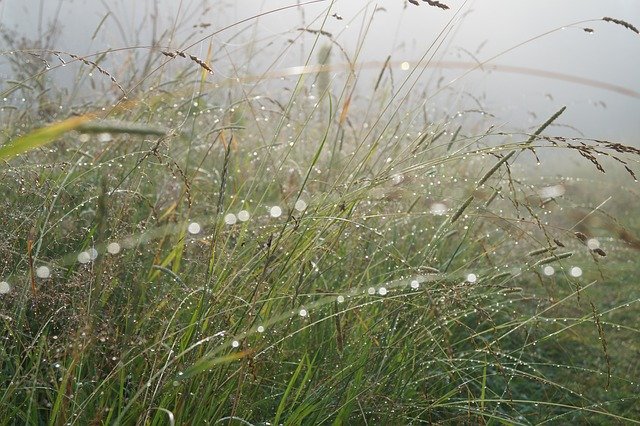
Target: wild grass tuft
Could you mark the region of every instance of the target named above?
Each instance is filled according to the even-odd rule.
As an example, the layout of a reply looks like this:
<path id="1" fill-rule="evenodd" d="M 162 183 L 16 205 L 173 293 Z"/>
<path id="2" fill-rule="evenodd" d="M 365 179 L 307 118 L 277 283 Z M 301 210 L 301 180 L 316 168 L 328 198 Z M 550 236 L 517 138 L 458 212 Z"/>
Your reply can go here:
<path id="1" fill-rule="evenodd" d="M 127 97 L 105 90 L 87 104 L 79 94 L 56 90 L 42 64 L 16 69 L 16 82 L 4 87 L 5 96 L 25 95 L 25 104 L 3 110 L 3 143 L 0 149 L 0 327 L 1 331 L 0 424 L 467 424 L 631 424 L 640 418 L 637 310 L 640 298 L 636 282 L 640 223 L 632 212 L 639 199 L 634 181 L 640 150 L 620 142 L 555 135 L 553 125 L 565 110 L 563 106 L 533 131 L 499 129 L 489 122 L 500 118 L 480 105 L 459 114 L 428 115 L 419 82 L 440 45 L 435 42 L 405 79 L 394 78 L 391 56 L 370 79 L 354 56 L 316 21 L 292 24 L 281 57 L 311 40 L 312 44 L 297 75 L 274 69 L 279 59 L 257 76 L 245 76 L 239 52 L 228 53 L 239 30 L 201 59 L 184 52 L 191 47 L 135 46 L 148 53 L 139 69 L 117 68 L 118 82 L 106 71 L 113 52 L 81 56 L 44 46 L 12 55 L 13 67 L 27 54 L 77 63 L 75 82 L 80 86 L 87 66 L 107 76 Z M 577 159 L 595 167 L 544 168 L 549 152 Z M 376 14 L 363 9 L 360 46 L 367 41 L 368 23 Z M 44 115 L 45 94 L 63 107 Z M 330 55 L 334 46 L 349 63 L 341 69 Z M 251 40 L 250 56 L 274 40 Z M 347 19 L 328 7 L 318 19 Z M 529 167 L 525 156 L 532 152 L 543 164 Z M 355 88 L 368 87 L 364 101 Z M 448 10 L 443 3 L 427 1 L 429 5 Z"/>

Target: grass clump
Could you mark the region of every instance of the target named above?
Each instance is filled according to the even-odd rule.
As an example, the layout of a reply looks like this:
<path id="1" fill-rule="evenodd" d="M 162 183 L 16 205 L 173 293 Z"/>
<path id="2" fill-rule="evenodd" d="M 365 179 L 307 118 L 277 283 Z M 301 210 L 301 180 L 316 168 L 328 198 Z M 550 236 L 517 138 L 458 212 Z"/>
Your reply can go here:
<path id="1" fill-rule="evenodd" d="M 567 170 L 562 178 L 533 179 L 522 157 L 550 150 L 574 154 L 591 162 L 589 187 L 609 185 L 597 170 L 634 174 L 639 151 L 622 143 L 548 135 L 550 126 L 565 110 L 561 108 L 532 133 L 499 132 L 490 127 L 476 135 L 463 117 L 426 118 L 415 90 L 421 77 L 413 73 L 395 90 L 384 76 L 387 60 L 366 102 L 355 102 L 355 84 L 365 84 L 353 58 L 344 81 L 331 72 L 330 50 L 317 42 L 328 34 L 293 29 L 291 37 L 314 36 L 322 68 L 286 78 L 277 96 L 268 77 L 256 78 L 248 88 L 239 73 L 226 80 L 212 80 L 213 61 L 166 48 L 161 51 L 166 59 L 190 58 L 184 69 L 150 78 L 146 86 L 118 78 L 118 88 L 127 94 L 86 106 L 87 114 L 48 122 L 37 105 L 5 110 L 0 179 L 1 218 L 0 315 L 3 339 L 0 417 L 7 424 L 185 424 L 361 424 L 448 423 L 494 424 L 635 422 L 638 418 L 637 326 L 634 314 L 640 297 L 632 281 L 638 223 L 611 210 Z M 76 60 L 113 78 L 107 65 L 77 55 Z M 35 75 L 3 89 L 8 94 L 22 91 Z M 632 189 L 616 196 L 621 204 L 638 203 Z M 59 51 L 42 49 L 42 57 Z M 426 2 L 444 10 L 442 2 Z M 28 128 L 18 125 L 27 116 Z"/>

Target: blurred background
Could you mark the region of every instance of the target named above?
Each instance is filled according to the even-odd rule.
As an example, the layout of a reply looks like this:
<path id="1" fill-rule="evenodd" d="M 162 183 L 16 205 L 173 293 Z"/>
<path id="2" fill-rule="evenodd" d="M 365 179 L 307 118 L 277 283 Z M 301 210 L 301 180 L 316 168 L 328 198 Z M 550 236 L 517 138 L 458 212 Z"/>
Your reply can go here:
<path id="1" fill-rule="evenodd" d="M 453 114 L 458 109 L 483 109 L 495 124 L 524 130 L 535 128 L 562 105 L 569 106 L 559 123 L 558 133 L 614 140 L 640 146 L 640 36 L 620 26 L 598 20 L 607 15 L 640 26 L 640 3 L 634 0 L 601 1 L 597 0 L 519 0 L 445 1 L 452 9 L 442 10 L 423 3 L 418 7 L 403 0 L 360 1 L 346 0 L 305 2 L 297 0 L 184 0 L 108 1 L 86 0 L 7 0 L 0 3 L 3 58 L 0 68 L 3 86 L 16 77 L 10 62 L 11 50 L 34 47 L 70 52 L 81 56 L 109 50 L 127 49 L 111 54 L 101 63 L 128 88 L 145 76 L 124 77 L 124 69 L 135 63 L 140 70 L 150 57 L 160 57 L 158 49 L 183 49 L 211 62 L 216 74 L 210 80 L 218 83 L 228 78 L 260 76 L 277 91 L 281 86 L 279 76 L 296 74 L 292 67 L 317 63 L 319 47 L 333 45 L 330 62 L 332 78 L 343 80 L 349 57 L 363 71 L 356 87 L 357 99 L 366 99 L 388 56 L 391 77 L 399 85 L 421 63 L 430 65 L 417 81 L 430 109 Z M 60 67 L 47 74 L 60 87 L 77 87 L 75 75 Z M 86 96 L 94 97 L 101 89 L 89 84 L 82 86 Z M 4 104 L 20 102 L 17 98 L 8 98 Z M 326 31 L 325 35 L 299 29 Z"/>

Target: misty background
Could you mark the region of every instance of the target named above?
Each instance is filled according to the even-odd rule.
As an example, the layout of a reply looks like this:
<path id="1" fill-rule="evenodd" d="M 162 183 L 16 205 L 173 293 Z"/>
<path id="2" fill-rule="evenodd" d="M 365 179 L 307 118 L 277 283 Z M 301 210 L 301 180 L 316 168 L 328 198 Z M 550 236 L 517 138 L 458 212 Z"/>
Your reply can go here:
<path id="1" fill-rule="evenodd" d="M 445 11 L 422 3 L 418 8 L 403 0 L 360 1 L 348 0 L 306 2 L 294 0 L 246 0 L 226 1 L 186 0 L 108 1 L 86 0 L 10 0 L 0 3 L 0 17 L 4 58 L 14 49 L 27 47 L 35 42 L 38 47 L 69 52 L 82 56 L 109 50 L 127 49 L 113 53 L 105 65 L 128 88 L 132 83 L 118 73 L 131 61 L 145 62 L 149 56 L 158 57 L 160 52 L 150 46 L 186 51 L 201 58 L 210 57 L 215 74 L 208 79 L 215 84 L 238 77 L 263 76 L 263 90 L 280 90 L 282 77 L 296 72 L 290 68 L 318 62 L 312 47 L 333 44 L 330 75 L 338 81 L 346 76 L 347 55 L 370 81 L 358 81 L 357 93 L 360 99 L 366 99 L 388 55 L 392 77 L 399 85 L 427 51 L 431 66 L 418 78 L 430 107 L 451 114 L 457 109 L 481 107 L 495 116 L 493 123 L 519 129 L 535 128 L 562 105 L 569 107 L 559 122 L 562 134 L 614 140 L 640 146 L 640 36 L 620 26 L 599 20 L 606 15 L 640 26 L 640 3 L 634 0 L 603 1 L 595 0 L 519 0 L 445 1 L 452 9 Z M 51 70 L 50 77 L 59 87 L 74 86 L 74 74 L 60 67 Z M 3 89 L 15 75 L 5 60 L 0 66 Z M 303 28 L 326 31 L 330 37 L 299 30 Z M 101 92 L 93 86 L 86 86 L 87 97 Z M 8 98 L 4 104 L 19 103 L 20 99 Z M 517 46 L 487 63 L 488 59 Z M 483 66 L 468 73 L 481 62 Z M 271 79 L 271 89 L 264 82 Z"/>

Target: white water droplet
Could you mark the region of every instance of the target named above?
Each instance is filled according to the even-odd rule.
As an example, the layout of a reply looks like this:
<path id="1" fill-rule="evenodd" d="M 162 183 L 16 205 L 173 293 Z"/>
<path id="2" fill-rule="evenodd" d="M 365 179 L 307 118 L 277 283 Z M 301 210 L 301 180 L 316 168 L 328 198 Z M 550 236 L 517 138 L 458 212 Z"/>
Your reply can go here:
<path id="1" fill-rule="evenodd" d="M 345 300 L 344 296 L 340 295 L 339 295 L 336 300 L 337 300 L 338 303 L 343 303 Z"/>
<path id="2" fill-rule="evenodd" d="M 237 340 L 233 340 L 235 341 L 232 341 L 232 347 L 234 348 L 238 348 L 240 344 Z"/>
<path id="3" fill-rule="evenodd" d="M 543 268 L 543 272 L 546 276 L 550 276 L 554 275 L 555 271 L 554 267 L 549 265 L 548 265 Z"/>
<path id="4" fill-rule="evenodd" d="M 225 224 L 229 225 L 233 225 L 237 223 L 237 218 L 235 214 L 231 213 L 228 213 L 224 218 L 224 220 Z"/>
<path id="5" fill-rule="evenodd" d="M 382 296 L 383 296 L 387 295 L 388 291 L 385 287 L 380 287 L 378 291 L 378 294 Z"/>
<path id="6" fill-rule="evenodd" d="M 113 243 L 108 244 L 107 248 L 107 252 L 113 255 L 114 255 L 118 254 L 121 250 L 121 245 L 115 242 L 111 242 Z"/>
<path id="7" fill-rule="evenodd" d="M 472 283 L 478 282 L 477 281 L 478 278 L 476 274 L 472 273 L 471 273 L 467 275 L 467 282 Z"/>
<path id="8" fill-rule="evenodd" d="M 282 209 L 278 206 L 274 206 L 270 208 L 270 212 L 269 213 L 271 217 L 276 218 L 280 217 L 282 214 Z"/>
<path id="9" fill-rule="evenodd" d="M 447 211 L 448 209 L 446 205 L 442 203 L 434 203 L 430 206 L 430 210 L 431 214 L 438 216 L 444 215 Z"/>
<path id="10" fill-rule="evenodd" d="M 245 222 L 249 220 L 250 219 L 250 215 L 248 211 L 246 210 L 241 210 L 237 215 L 238 220 L 242 221 L 240 222 Z"/>
<path id="11" fill-rule="evenodd" d="M 9 283 L 5 281 L 1 281 L 0 284 L 0 294 L 6 294 L 10 292 L 11 291 L 11 287 Z"/>
<path id="12" fill-rule="evenodd" d="M 301 212 L 305 211 L 307 207 L 307 203 L 304 200 L 300 199 L 295 203 L 294 207 L 297 211 Z"/>
<path id="13" fill-rule="evenodd" d="M 299 314 L 302 317 L 306 317 L 308 315 L 308 311 L 307 310 L 303 308 L 304 309 L 300 309 Z"/>
<path id="14" fill-rule="evenodd" d="M 570 269 L 570 275 L 574 277 L 578 277 L 582 276 L 582 269 L 579 267 L 575 266 Z"/>
<path id="15" fill-rule="evenodd" d="M 46 279 L 50 277 L 50 269 L 46 266 L 39 266 L 36 270 L 36 274 L 39 278 L 44 279 Z"/>
<path id="16" fill-rule="evenodd" d="M 193 222 L 188 225 L 188 232 L 191 234 L 195 235 L 201 232 L 201 228 L 200 224 L 196 222 Z"/>
<path id="17" fill-rule="evenodd" d="M 78 262 L 82 264 L 86 264 L 90 262 L 91 261 L 91 257 L 88 252 L 84 251 L 80 253 L 79 253 L 77 257 Z"/>
<path id="18" fill-rule="evenodd" d="M 261 325 L 257 327 L 258 334 L 259 333 L 263 333 L 265 331 L 265 327 Z"/>
<path id="19" fill-rule="evenodd" d="M 112 135 L 109 133 L 100 133 L 98 136 L 98 141 L 103 143 L 110 142 L 112 139 Z"/>
<path id="20" fill-rule="evenodd" d="M 409 70 L 410 66 L 410 63 L 405 61 L 406 62 L 402 62 L 400 66 L 401 70 L 405 71 Z"/>
<path id="21" fill-rule="evenodd" d="M 376 292 L 375 288 L 373 287 L 369 287 L 367 291 L 369 295 L 374 295 Z"/>
<path id="22" fill-rule="evenodd" d="M 592 238 L 587 241 L 587 246 L 590 250 L 594 250 L 600 248 L 600 245 L 599 240 L 595 239 L 597 238 Z"/>
<path id="23" fill-rule="evenodd" d="M 89 256 L 92 261 L 96 259 L 97 259 L 98 255 L 98 251 L 94 248 L 90 248 L 87 252 Z"/>
<path id="24" fill-rule="evenodd" d="M 420 285 L 419 281 L 415 280 L 412 280 L 410 284 L 411 288 L 414 289 L 418 289 Z"/>

